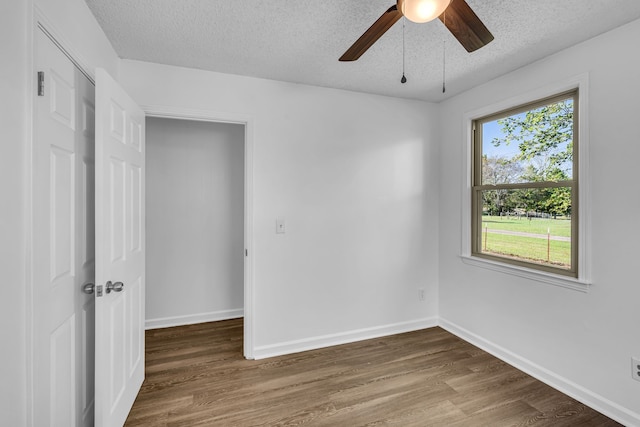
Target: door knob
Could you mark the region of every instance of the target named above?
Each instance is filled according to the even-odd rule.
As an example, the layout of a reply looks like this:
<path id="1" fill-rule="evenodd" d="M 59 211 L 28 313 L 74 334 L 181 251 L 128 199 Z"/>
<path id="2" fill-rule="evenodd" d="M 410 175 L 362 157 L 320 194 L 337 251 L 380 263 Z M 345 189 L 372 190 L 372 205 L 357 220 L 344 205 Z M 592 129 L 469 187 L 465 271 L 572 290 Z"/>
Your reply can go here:
<path id="1" fill-rule="evenodd" d="M 106 284 L 106 292 L 107 294 L 111 292 L 112 291 L 116 292 L 120 292 L 124 289 L 124 284 L 121 282 L 111 283 L 113 282 L 109 281 Z"/>
<path id="2" fill-rule="evenodd" d="M 82 288 L 82 292 L 86 293 L 87 294 L 92 294 L 94 293 L 95 285 L 94 283 L 86 283 Z"/>

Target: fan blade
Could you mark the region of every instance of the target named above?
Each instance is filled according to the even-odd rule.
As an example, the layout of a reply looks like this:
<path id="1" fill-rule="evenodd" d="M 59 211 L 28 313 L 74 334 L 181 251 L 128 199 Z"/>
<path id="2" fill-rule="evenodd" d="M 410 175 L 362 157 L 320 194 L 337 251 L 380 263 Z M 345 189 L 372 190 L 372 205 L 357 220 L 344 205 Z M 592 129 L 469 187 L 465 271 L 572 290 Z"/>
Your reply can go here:
<path id="1" fill-rule="evenodd" d="M 466 2 L 465 0 L 453 0 L 444 13 L 438 17 L 468 52 L 472 52 L 484 46 L 493 40 L 494 37 Z"/>
<path id="2" fill-rule="evenodd" d="M 355 61 L 371 47 L 378 39 L 402 17 L 402 13 L 397 9 L 397 5 L 393 5 L 339 58 L 339 61 Z"/>

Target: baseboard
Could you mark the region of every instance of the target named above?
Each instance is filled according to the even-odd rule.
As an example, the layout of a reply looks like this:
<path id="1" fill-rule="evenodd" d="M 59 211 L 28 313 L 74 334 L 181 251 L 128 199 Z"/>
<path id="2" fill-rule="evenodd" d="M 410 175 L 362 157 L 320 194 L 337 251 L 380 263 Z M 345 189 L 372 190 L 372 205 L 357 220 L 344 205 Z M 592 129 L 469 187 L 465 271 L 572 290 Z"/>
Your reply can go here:
<path id="1" fill-rule="evenodd" d="M 244 317 L 244 309 L 231 309 L 212 312 L 186 315 L 151 319 L 147 319 L 145 322 L 145 330 L 155 329 L 178 326 L 230 319 Z"/>
<path id="2" fill-rule="evenodd" d="M 640 415 L 609 400 L 577 384 L 522 357 L 471 332 L 447 320 L 439 318 L 439 326 L 462 339 L 476 346 L 552 387 L 628 427 L 640 426 Z"/>
<path id="3" fill-rule="evenodd" d="M 431 317 L 411 321 L 343 332 L 335 334 L 325 335 L 263 346 L 254 347 L 254 359 L 260 359 L 294 353 L 370 339 L 428 328 L 438 326 L 438 321 L 437 317 Z"/>

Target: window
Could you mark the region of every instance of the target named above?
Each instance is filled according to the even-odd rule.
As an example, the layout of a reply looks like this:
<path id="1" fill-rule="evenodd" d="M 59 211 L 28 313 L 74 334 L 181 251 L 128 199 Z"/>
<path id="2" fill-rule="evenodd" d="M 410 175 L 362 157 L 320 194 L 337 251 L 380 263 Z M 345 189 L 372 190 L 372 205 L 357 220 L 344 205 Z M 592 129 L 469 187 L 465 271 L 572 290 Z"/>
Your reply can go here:
<path id="1" fill-rule="evenodd" d="M 476 119 L 472 123 L 471 208 L 471 256 L 508 264 L 578 278 L 578 238 L 579 234 L 578 195 L 578 89 Z"/>

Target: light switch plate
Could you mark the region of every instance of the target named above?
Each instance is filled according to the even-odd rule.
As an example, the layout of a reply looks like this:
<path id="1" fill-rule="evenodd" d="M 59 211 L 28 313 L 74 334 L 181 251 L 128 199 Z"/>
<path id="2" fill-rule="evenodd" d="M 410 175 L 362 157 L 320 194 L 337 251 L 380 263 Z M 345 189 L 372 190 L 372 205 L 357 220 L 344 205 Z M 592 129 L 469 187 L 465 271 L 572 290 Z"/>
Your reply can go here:
<path id="1" fill-rule="evenodd" d="M 276 234 L 285 234 L 286 229 L 285 228 L 285 220 L 281 218 L 280 219 L 276 219 Z"/>

